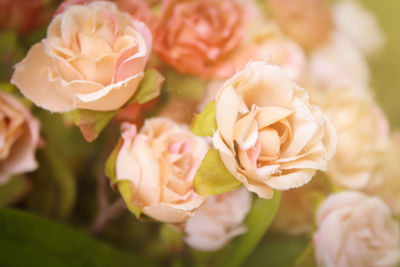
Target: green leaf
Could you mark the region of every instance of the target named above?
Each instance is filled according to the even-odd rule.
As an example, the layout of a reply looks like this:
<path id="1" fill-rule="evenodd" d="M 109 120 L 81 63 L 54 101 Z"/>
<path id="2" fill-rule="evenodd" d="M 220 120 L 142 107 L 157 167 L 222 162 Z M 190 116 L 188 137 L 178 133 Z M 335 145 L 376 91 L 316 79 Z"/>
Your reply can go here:
<path id="1" fill-rule="evenodd" d="M 183 239 L 184 235 L 182 232 L 178 232 L 178 231 L 167 224 L 163 224 L 160 228 L 160 238 L 162 242 L 167 248 L 170 251 L 179 251 L 182 249 L 183 245 Z"/>
<path id="2" fill-rule="evenodd" d="M 105 243 L 100 242 L 93 239 L 84 233 L 75 230 L 66 226 L 35 215 L 16 210 L 4 209 L 0 209 L 0 249 L 1 253 L 0 262 L 1 266 L 17 267 L 18 266 L 50 266 L 54 267 L 63 266 L 75 267 L 82 266 L 106 267 L 111 266 L 115 267 L 138 266 L 157 266 L 156 264 L 137 255 L 123 251 L 118 250 Z"/>
<path id="3" fill-rule="evenodd" d="M 116 170 L 115 172 L 116 166 L 116 162 L 119 150 L 122 144 L 122 140 L 120 139 L 110 155 L 105 165 L 105 174 L 111 181 L 113 184 L 116 180 Z"/>
<path id="4" fill-rule="evenodd" d="M 181 74 L 171 69 L 167 69 L 164 73 L 166 79 L 165 83 L 165 87 L 167 92 L 170 96 L 179 98 L 183 99 L 194 100 L 199 100 L 203 96 L 206 86 L 206 82 L 194 76 Z"/>
<path id="5" fill-rule="evenodd" d="M 191 125 L 191 129 L 194 135 L 206 137 L 204 136 L 213 136 L 213 130 L 215 130 L 218 128 L 216 118 L 216 116 L 215 101 L 210 101 L 212 102 L 209 102 L 201 113 L 196 115 L 193 120 Z"/>
<path id="6" fill-rule="evenodd" d="M 144 77 L 141 82 L 137 91 L 131 100 L 128 101 L 128 104 L 135 103 L 143 104 L 159 96 L 161 90 L 161 86 L 164 81 L 164 78 L 157 70 L 153 69 L 149 69 L 145 71 Z"/>
<path id="7" fill-rule="evenodd" d="M 220 194 L 237 189 L 242 185 L 226 168 L 220 156 L 219 151 L 213 148 L 210 148 L 203 160 L 201 164 L 194 177 L 193 184 L 194 190 L 200 195 L 207 196 L 211 195 Z"/>
<path id="8" fill-rule="evenodd" d="M 20 199 L 28 192 L 31 187 L 30 183 L 26 177 L 22 176 L 14 176 L 5 184 L 0 186 L 0 207 L 4 207 L 12 204 L 16 202 Z"/>
<path id="9" fill-rule="evenodd" d="M 116 114 L 120 111 L 120 109 L 111 111 L 97 111 L 78 109 L 64 114 L 65 118 L 73 123 L 80 128 L 82 134 L 87 141 L 91 142 L 97 138 L 102 131 Z M 153 69 L 149 69 L 145 71 L 144 76 L 135 94 L 124 106 L 134 103 L 142 104 L 147 102 L 156 97 L 160 94 L 161 86 L 164 79 L 162 75 L 157 71 Z"/>
<path id="10" fill-rule="evenodd" d="M 259 267 L 270 266 L 289 267 L 293 267 L 297 259 L 308 245 L 306 238 L 296 237 L 286 235 L 282 234 L 272 233 L 268 233 L 259 244 L 244 263 L 243 266 Z"/>
<path id="11" fill-rule="evenodd" d="M 315 261 L 314 252 L 314 248 L 313 243 L 310 243 L 305 250 L 296 261 L 295 265 L 293 266 L 298 267 L 317 267 L 317 265 Z"/>
<path id="12" fill-rule="evenodd" d="M 273 198 L 268 200 L 259 198 L 255 200 L 249 213 L 246 218 L 245 223 L 248 231 L 243 235 L 239 236 L 233 240 L 231 247 L 221 253 L 219 258 L 214 262 L 216 262 L 215 266 L 230 267 L 241 266 L 242 264 L 254 249 L 269 227 L 273 220 L 277 212 L 279 205 L 281 192 L 275 190 Z"/>
<path id="13" fill-rule="evenodd" d="M 44 150 L 39 151 L 38 156 L 38 161 L 42 163 L 37 171 L 31 175 L 35 185 L 33 192 L 28 196 L 28 208 L 42 214 L 53 217 L 63 219 L 67 218 L 71 212 L 75 204 L 76 198 L 76 184 L 75 177 L 71 170 L 62 157 L 49 143 Z"/>

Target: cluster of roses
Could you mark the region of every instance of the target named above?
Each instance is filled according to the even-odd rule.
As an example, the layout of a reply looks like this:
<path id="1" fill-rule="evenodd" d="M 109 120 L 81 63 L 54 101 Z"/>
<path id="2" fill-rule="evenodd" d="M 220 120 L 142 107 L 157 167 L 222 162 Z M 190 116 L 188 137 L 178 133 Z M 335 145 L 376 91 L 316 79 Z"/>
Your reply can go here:
<path id="1" fill-rule="evenodd" d="M 365 58 L 382 46 L 384 39 L 373 17 L 355 1 L 344 0 L 331 5 L 322 0 L 279 0 L 257 1 L 219 0 L 106 1 L 74 0 L 63 2 L 49 25 L 46 38 L 31 48 L 26 58 L 17 65 L 12 80 L 24 96 L 39 106 L 52 112 L 71 114 L 87 140 L 93 140 L 115 114 L 121 122 L 121 137 L 106 165 L 106 174 L 131 211 L 138 217 L 147 217 L 176 226 L 186 233 L 185 241 L 188 245 L 201 250 L 215 250 L 221 248 L 233 237 L 247 232 L 243 222 L 252 205 L 251 191 L 261 198 L 269 199 L 282 190 L 281 206 L 273 227 L 295 234 L 310 232 L 316 206 L 313 199 L 324 197 L 335 191 L 344 191 L 329 196 L 319 207 L 316 220 L 317 228 L 314 234 L 315 257 L 319 266 L 395 266 L 400 260 L 399 227 L 392 215 L 400 215 L 399 170 L 400 143 L 397 133 L 391 138 L 385 117 L 373 99 L 369 84 L 369 70 Z M 0 131 L 1 182 L 5 182 L 11 175 L 35 169 L 34 151 L 39 141 L 39 123 L 13 95 L 0 93 Z M 155 117 L 142 120 L 142 112 L 150 107 L 157 111 Z M 158 98 L 161 89 L 167 93 L 167 100 Z"/>

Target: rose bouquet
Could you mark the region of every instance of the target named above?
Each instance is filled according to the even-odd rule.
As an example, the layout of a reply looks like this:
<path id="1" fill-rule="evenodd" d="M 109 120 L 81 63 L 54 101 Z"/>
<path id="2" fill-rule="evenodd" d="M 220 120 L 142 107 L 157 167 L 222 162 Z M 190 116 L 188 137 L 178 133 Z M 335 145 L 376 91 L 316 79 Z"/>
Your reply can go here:
<path id="1" fill-rule="evenodd" d="M 376 18 L 356 0 L 340 0 L 333 3 L 322 0 L 94 0 L 30 1 L 0 2 L 0 40 L 4 40 L 5 59 L 1 61 L 0 110 L 0 266 L 159 266 L 398 266 L 400 262 L 400 161 L 399 133 L 391 129 L 389 121 L 374 97 L 368 60 L 377 60 L 386 41 Z"/>

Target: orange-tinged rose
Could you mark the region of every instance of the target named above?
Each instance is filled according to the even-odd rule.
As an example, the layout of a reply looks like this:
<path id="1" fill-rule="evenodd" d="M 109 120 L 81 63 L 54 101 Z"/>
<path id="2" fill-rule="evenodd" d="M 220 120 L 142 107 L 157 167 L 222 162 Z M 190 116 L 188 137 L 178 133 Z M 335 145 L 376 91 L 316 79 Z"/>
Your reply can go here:
<path id="1" fill-rule="evenodd" d="M 216 77 L 228 77 L 235 72 L 238 64 L 235 60 L 230 58 L 233 51 L 237 48 L 244 34 L 244 24 L 243 26 L 244 13 L 241 6 L 233 0 L 167 0 L 163 2 L 161 14 L 155 28 L 154 37 L 154 49 L 161 59 L 181 73 L 187 73 L 207 78 Z"/>
<path id="2" fill-rule="evenodd" d="M 132 97 L 144 75 L 144 71 L 151 49 L 151 33 L 145 24 L 132 18 L 129 14 L 119 11 L 114 3 L 100 1 L 96 1 L 86 5 L 77 5 L 71 6 L 53 19 L 48 28 L 47 37 L 32 47 L 24 60 L 17 65 L 12 81 L 26 97 L 33 101 L 36 105 L 55 112 L 64 112 L 76 109 L 86 109 L 98 111 L 106 111 L 118 109 Z"/>

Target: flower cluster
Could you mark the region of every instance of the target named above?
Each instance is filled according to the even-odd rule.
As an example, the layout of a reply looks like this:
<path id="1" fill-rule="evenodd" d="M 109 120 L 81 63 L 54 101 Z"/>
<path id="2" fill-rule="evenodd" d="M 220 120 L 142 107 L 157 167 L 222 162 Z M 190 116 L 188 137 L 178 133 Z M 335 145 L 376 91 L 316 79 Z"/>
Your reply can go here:
<path id="1" fill-rule="evenodd" d="M 37 167 L 34 153 L 39 144 L 46 145 L 52 142 L 47 133 L 40 142 L 39 123 L 27 108 L 33 104 L 53 114 L 42 113 L 36 108 L 31 108 L 41 119 L 47 116 L 60 116 L 65 127 L 77 125 L 85 139 L 90 142 L 102 134 L 99 143 L 93 143 L 99 153 L 90 154 L 91 159 L 98 156 L 99 162 L 92 166 L 102 166 L 117 197 L 138 219 L 165 223 L 174 229 L 173 236 L 194 249 L 204 251 L 221 249 L 235 237 L 258 241 L 263 233 L 260 229 L 269 228 L 292 235 L 310 233 L 314 254 L 309 257 L 319 266 L 396 266 L 400 261 L 399 225 L 392 217 L 400 215 L 399 180 L 400 166 L 395 159 L 400 159 L 398 134 L 391 134 L 388 121 L 372 94 L 367 58 L 375 54 L 383 45 L 385 40 L 374 17 L 354 0 L 342 0 L 331 4 L 324 0 L 279 0 L 257 1 L 229 0 L 109 0 L 65 0 L 55 11 L 44 38 L 31 47 L 24 58 L 17 64 L 10 81 L 26 99 L 22 103 L 17 93 L 0 92 L 0 184 L 8 182 L 12 176 L 32 171 Z M 114 214 L 102 199 L 99 206 L 106 211 L 95 224 L 95 231 Z M 98 192 L 99 200 L 110 192 Z"/>

